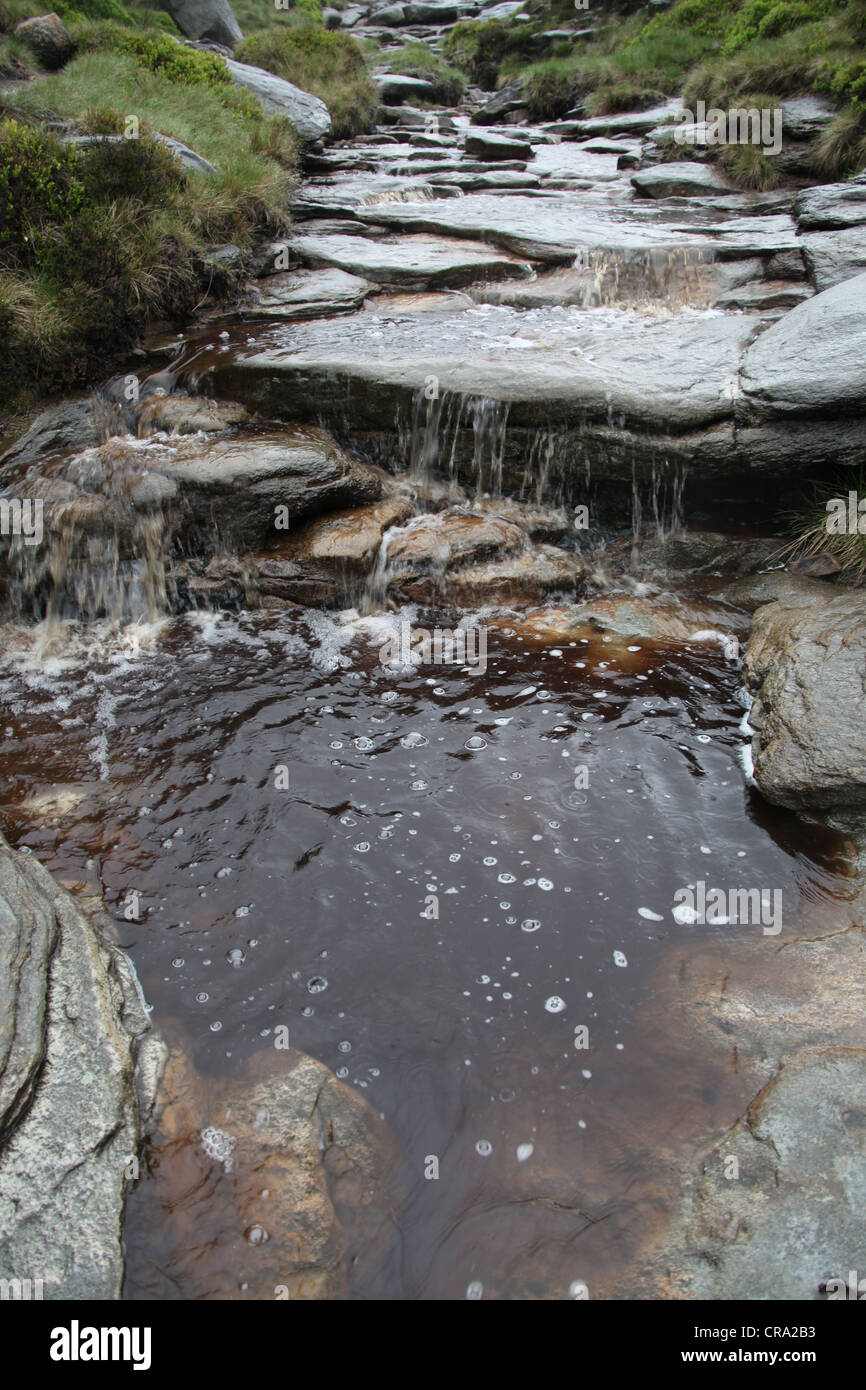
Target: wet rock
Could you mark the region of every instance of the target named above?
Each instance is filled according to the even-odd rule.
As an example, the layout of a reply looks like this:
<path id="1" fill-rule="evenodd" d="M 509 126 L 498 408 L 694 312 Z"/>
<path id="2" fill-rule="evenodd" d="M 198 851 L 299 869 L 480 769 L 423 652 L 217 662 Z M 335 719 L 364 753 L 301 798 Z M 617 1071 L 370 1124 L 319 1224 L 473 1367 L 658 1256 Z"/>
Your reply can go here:
<path id="1" fill-rule="evenodd" d="M 712 166 L 686 161 L 659 164 L 632 174 L 631 184 L 640 195 L 653 198 L 688 197 L 703 197 L 714 194 L 726 194 L 731 188 Z"/>
<path id="2" fill-rule="evenodd" d="M 265 560 L 278 558 L 316 566 L 329 566 L 340 572 L 366 573 L 374 562 L 387 529 L 404 522 L 412 515 L 414 508 L 410 500 L 403 497 L 395 497 L 365 508 L 338 511 L 303 525 L 283 543 L 278 556 L 263 556 Z"/>
<path id="3" fill-rule="evenodd" d="M 794 200 L 794 214 L 800 227 L 805 230 L 837 230 L 866 223 L 866 183 L 841 183 L 814 187 L 801 191 Z"/>
<path id="4" fill-rule="evenodd" d="M 236 84 L 252 92 L 258 99 L 267 113 L 286 117 L 295 128 L 302 142 L 312 143 L 327 136 L 331 128 L 331 117 L 324 102 L 290 83 L 262 69 L 227 58 L 226 63 L 233 80 Z"/>
<path id="5" fill-rule="evenodd" d="M 550 124 L 545 128 L 567 139 L 587 139 L 596 135 L 633 134 L 646 134 L 676 116 L 683 108 L 680 99 L 673 99 L 663 104 L 640 112 L 616 114 L 585 119 L 567 120 Z"/>
<path id="6" fill-rule="evenodd" d="M 153 138 L 170 150 L 184 167 L 194 172 L 210 177 L 217 176 L 219 172 L 216 167 L 190 147 L 171 137 L 155 132 Z M 79 149 L 86 149 L 103 143 L 118 143 L 125 140 L 123 136 L 106 134 L 78 135 L 70 135 L 64 134 L 59 137 L 62 143 L 74 146 Z"/>
<path id="7" fill-rule="evenodd" d="M 636 542 L 631 538 L 608 542 L 600 558 L 605 568 L 613 567 L 616 572 L 646 572 L 685 574 L 696 577 L 724 576 L 731 578 L 744 575 L 768 561 L 778 550 L 780 542 L 775 539 L 754 539 L 742 540 L 728 534 L 691 530 L 678 530 L 661 540 L 651 536 Z M 725 589 L 721 595 L 727 602 L 729 590 Z"/>
<path id="8" fill-rule="evenodd" d="M 366 280 L 336 268 L 277 273 L 260 278 L 241 307 L 245 317 L 252 319 L 274 318 L 284 321 L 301 320 L 352 312 L 361 306 L 373 288 Z"/>
<path id="9" fill-rule="evenodd" d="M 531 157 L 532 153 L 531 147 L 526 141 L 493 134 L 472 132 L 467 136 L 465 145 L 466 155 L 488 161 L 523 159 Z"/>
<path id="10" fill-rule="evenodd" d="M 33 856 L 14 852 L 0 836 L 0 1240 L 0 1278 L 44 1280 L 45 1299 L 119 1299 L 123 1274 L 122 1223 L 128 1161 L 138 1153 L 141 1099 L 136 1087 L 135 1068 L 152 1083 L 156 1053 L 147 1037 L 149 1026 L 128 960 L 115 945 L 108 918 L 90 919 Z"/>
<path id="11" fill-rule="evenodd" d="M 838 592 L 818 581 L 807 581 L 834 594 L 822 603 L 813 598 L 808 608 L 781 600 L 761 607 L 755 614 L 744 661 L 747 684 L 756 693 L 749 720 L 756 731 L 752 747 L 756 783 L 769 801 L 792 808 L 862 806 L 866 803 L 866 591 Z"/>
<path id="12" fill-rule="evenodd" d="M 394 1255 L 389 1209 L 397 1160 L 394 1143 L 380 1117 L 352 1090 L 315 1059 L 290 1049 L 256 1053 L 227 1077 L 199 1074 L 178 1046 L 172 1047 L 152 1135 L 153 1163 L 150 1180 L 141 1190 L 131 1221 L 160 1227 L 163 1250 L 159 1260 L 140 1257 L 129 1274 L 137 1296 L 276 1301 L 346 1299 L 349 1264 L 367 1270 Z"/>
<path id="13" fill-rule="evenodd" d="M 182 393 L 172 394 L 159 391 L 144 400 L 138 415 L 137 432 L 140 438 L 161 431 L 180 434 L 191 434 L 203 431 L 207 433 L 222 432 L 246 422 L 249 417 L 245 407 L 229 401 L 216 401 L 201 397 L 190 396 Z"/>
<path id="14" fill-rule="evenodd" d="M 501 88 L 479 109 L 474 112 L 470 120 L 473 125 L 495 125 L 511 112 L 520 109 L 525 103 L 525 79 L 517 78 Z"/>
<path id="15" fill-rule="evenodd" d="M 365 312 L 381 317 L 403 316 L 409 314 L 449 314 L 471 308 L 474 301 L 467 295 L 454 291 L 438 293 L 395 294 L 395 293 L 377 295 L 368 299 L 364 307 Z"/>
<path id="16" fill-rule="evenodd" d="M 0 458 L 0 466 L 29 464 L 42 456 L 94 446 L 100 442 L 104 413 L 100 403 L 92 396 L 66 401 L 41 411 L 26 431 L 12 444 Z"/>
<path id="17" fill-rule="evenodd" d="M 777 310 L 786 311 L 812 297 L 813 291 L 810 286 L 800 283 L 791 283 L 784 281 L 759 281 L 748 283 L 739 288 L 726 291 L 713 301 L 715 307 L 748 311 L 767 312 Z"/>
<path id="18" fill-rule="evenodd" d="M 490 248 L 475 247 L 462 242 L 423 236 L 414 236 L 391 241 L 338 236 L 306 236 L 302 234 L 293 238 L 291 246 L 298 256 L 311 265 L 333 265 L 353 275 L 366 277 L 379 283 L 422 288 L 458 287 L 480 279 L 508 276 L 527 277 L 531 272 L 531 266 Z"/>
<path id="19" fill-rule="evenodd" d="M 781 103 L 783 137 L 792 140 L 810 140 L 823 131 L 836 118 L 838 111 L 829 101 L 814 95 L 788 98 Z"/>
<path id="20" fill-rule="evenodd" d="M 189 39 L 205 41 L 231 48 L 243 39 L 243 34 L 234 15 L 228 0 L 167 0 L 166 7 L 183 34 Z"/>
<path id="21" fill-rule="evenodd" d="M 574 555 L 550 545 L 539 545 L 508 558 L 496 559 L 439 574 L 435 573 L 396 584 L 395 589 L 404 600 L 425 603 L 445 602 L 472 608 L 481 605 L 505 605 L 539 601 L 549 595 L 575 589 L 583 578 L 583 565 Z"/>
<path id="22" fill-rule="evenodd" d="M 677 1222 L 665 1231 L 656 1266 L 670 1297 L 704 1299 L 815 1300 L 828 1277 L 848 1281 L 848 1271 L 861 1265 L 866 1228 L 863 1215 L 863 1175 L 866 1168 L 866 1050 L 828 1047 L 798 1052 L 754 1098 L 743 1117 L 702 1160 L 700 1174 Z M 730 1181 L 731 1159 L 737 1159 L 738 1181 Z"/>
<path id="23" fill-rule="evenodd" d="M 433 186 L 445 184 L 470 191 L 501 188 L 514 190 L 534 188 L 540 186 L 539 176 L 527 172 L 513 171 L 503 171 L 471 173 L 458 171 L 454 172 L 450 171 L 429 174 L 428 182 Z"/>
<path id="24" fill-rule="evenodd" d="M 380 100 L 386 105 L 397 106 L 407 100 L 435 100 L 435 87 L 426 80 L 394 73 L 373 73 L 373 79 L 378 88 Z"/>
<path id="25" fill-rule="evenodd" d="M 688 602 L 664 601 L 622 595 L 584 601 L 566 612 L 561 629 L 564 634 L 579 635 L 593 631 L 608 632 L 621 637 L 632 637 L 660 641 L 711 640 L 711 634 L 744 632 L 749 625 L 742 615 L 716 605 Z"/>
<path id="26" fill-rule="evenodd" d="M 866 311 L 866 273 L 817 295 L 794 309 L 760 335 L 744 355 L 741 376 L 742 387 L 750 406 L 764 413 L 835 412 L 854 416 L 866 414 L 866 361 L 861 350 L 863 316 Z"/>
<path id="27" fill-rule="evenodd" d="M 801 240 L 802 252 L 810 279 L 820 293 L 866 272 L 866 227 L 853 227 L 845 230 L 804 234 Z"/>
<path id="28" fill-rule="evenodd" d="M 789 608 L 801 607 L 805 608 L 830 601 L 838 592 L 833 586 L 781 569 L 774 569 L 768 572 L 743 578 L 727 585 L 719 593 L 719 597 L 752 613 L 765 604 L 779 601 Z"/>
<path id="29" fill-rule="evenodd" d="M 195 537 L 198 546 L 218 537 L 220 545 L 236 551 L 253 550 L 280 535 L 278 507 L 288 508 L 289 526 L 314 513 L 379 500 L 383 487 L 380 475 L 347 457 L 326 431 L 315 428 L 291 427 L 266 433 L 213 440 L 184 439 L 154 455 L 150 468 L 175 484 L 181 513 L 176 523 L 182 532 Z"/>
<path id="30" fill-rule="evenodd" d="M 424 568 L 429 566 L 443 568 L 470 563 L 497 553 L 507 554 L 521 548 L 525 538 L 523 530 L 513 523 L 491 515 L 481 516 L 455 511 L 423 516 L 396 531 L 389 537 L 388 562 L 390 569 L 399 570 Z"/>
<path id="31" fill-rule="evenodd" d="M 48 14 L 26 19 L 17 24 L 14 29 L 15 36 L 29 47 L 44 68 L 56 70 L 64 66 L 72 56 L 74 49 L 73 41 L 61 19 L 53 12 Z"/>

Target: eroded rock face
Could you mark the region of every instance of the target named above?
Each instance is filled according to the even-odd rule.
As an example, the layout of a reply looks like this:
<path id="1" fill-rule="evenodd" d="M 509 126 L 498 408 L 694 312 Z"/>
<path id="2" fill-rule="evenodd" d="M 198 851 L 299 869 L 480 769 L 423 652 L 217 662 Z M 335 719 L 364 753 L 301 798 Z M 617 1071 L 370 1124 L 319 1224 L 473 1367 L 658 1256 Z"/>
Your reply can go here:
<path id="1" fill-rule="evenodd" d="M 117 1299 L 123 1275 L 121 1227 L 129 1161 L 138 1153 L 140 1103 L 133 1072 L 138 1063 L 146 1095 L 154 1083 L 157 1055 L 129 963 L 113 942 L 107 918 L 90 919 L 32 856 L 14 852 L 0 836 L 0 1278 L 43 1280 L 46 1299 Z"/>
<path id="2" fill-rule="evenodd" d="M 783 600 L 762 606 L 755 616 L 745 656 L 745 676 L 756 697 L 749 718 L 756 732 L 753 742 L 754 775 L 763 794 L 773 803 L 796 809 L 813 807 L 826 808 L 866 805 L 866 594 L 862 591 L 842 592 L 810 582 L 830 592 L 823 602 L 814 597 L 808 607 L 790 605 Z"/>
<path id="3" fill-rule="evenodd" d="M 313 1058 L 289 1049 L 258 1053 L 228 1077 L 199 1074 L 180 1047 L 171 1049 L 153 1131 L 152 1156 L 159 1160 L 130 1213 L 132 1229 L 160 1229 L 157 1259 L 142 1258 L 131 1268 L 129 1294 L 142 1297 L 181 1296 L 187 1299 L 304 1300 L 341 1299 L 347 1296 L 347 1256 L 350 1245 L 353 1261 L 385 1260 L 394 1243 L 389 1217 L 396 1160 L 395 1146 L 385 1125 L 360 1096 Z"/>

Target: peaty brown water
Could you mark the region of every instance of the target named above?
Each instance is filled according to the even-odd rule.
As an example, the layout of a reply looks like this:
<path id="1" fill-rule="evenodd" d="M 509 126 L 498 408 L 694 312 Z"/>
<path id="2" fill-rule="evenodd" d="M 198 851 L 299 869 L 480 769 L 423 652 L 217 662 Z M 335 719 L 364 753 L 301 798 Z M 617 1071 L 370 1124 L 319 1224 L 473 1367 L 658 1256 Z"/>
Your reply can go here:
<path id="1" fill-rule="evenodd" d="M 744 779 L 740 675 L 719 646 L 535 637 L 515 621 L 488 631 L 487 673 L 455 665 L 384 668 L 379 648 L 398 622 L 420 616 L 406 610 L 386 618 L 312 614 L 187 615 L 104 639 L 97 629 L 69 628 L 38 656 L 35 633 L 6 628 L 0 685 L 5 782 L 0 810 L 12 842 L 35 853 L 65 881 L 104 892 L 158 1023 L 181 1039 L 202 1075 L 228 1077 L 287 1027 L 291 1045 L 326 1063 L 383 1116 L 399 1148 L 401 1172 L 381 1198 L 389 1235 L 376 1248 L 349 1253 L 349 1292 L 354 1298 L 577 1297 L 582 1280 L 594 1295 L 617 1297 L 636 1247 L 677 1199 L 675 1151 L 704 1141 L 735 1118 L 748 1096 L 727 1059 L 665 1046 L 650 991 L 673 946 L 699 950 L 709 941 L 763 938 L 769 951 L 806 925 L 814 935 L 845 919 L 841 842 L 760 800 Z M 128 1297 L 190 1297 L 186 1257 L 192 1235 L 165 1209 L 156 1221 L 152 1180 L 145 1172 L 128 1205 Z M 781 936 L 765 938 L 761 925 L 681 924 L 672 915 L 675 891 L 701 879 L 713 886 L 779 890 L 784 906 Z M 217 1248 L 204 1233 L 199 1263 Z"/>

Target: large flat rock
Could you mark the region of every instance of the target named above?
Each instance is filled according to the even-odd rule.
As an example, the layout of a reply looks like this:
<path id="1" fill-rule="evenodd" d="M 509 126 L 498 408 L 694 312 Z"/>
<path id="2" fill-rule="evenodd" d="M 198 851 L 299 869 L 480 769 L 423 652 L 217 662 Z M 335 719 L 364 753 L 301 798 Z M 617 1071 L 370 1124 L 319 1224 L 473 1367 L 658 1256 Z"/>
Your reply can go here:
<path id="1" fill-rule="evenodd" d="M 420 235 L 391 240 L 335 235 L 300 235 L 292 239 L 290 246 L 301 259 L 314 266 L 330 265 L 356 276 L 362 276 L 379 283 L 414 288 L 455 288 L 478 281 L 508 277 L 527 278 L 531 273 L 531 266 L 492 248 L 476 247 L 464 242 Z"/>
<path id="2" fill-rule="evenodd" d="M 326 104 L 318 98 L 302 90 L 291 83 L 263 69 L 228 59 L 226 63 L 234 83 L 252 92 L 259 100 L 267 113 L 286 117 L 295 128 L 303 143 L 312 143 L 327 136 L 331 128 L 331 118 Z"/>
<path id="3" fill-rule="evenodd" d="M 863 327 L 866 310 L 866 274 L 861 274 L 800 304 L 760 335 L 745 354 L 741 377 L 743 389 L 751 405 L 765 413 L 781 414 L 805 412 L 857 416 L 866 415 L 866 355 L 863 350 Z"/>
<path id="4" fill-rule="evenodd" d="M 242 307 L 245 318 L 252 319 L 278 319 L 284 321 L 301 320 L 351 312 L 360 307 L 372 288 L 366 280 L 336 268 L 317 270 L 287 271 L 260 278 L 250 291 L 247 300 Z"/>

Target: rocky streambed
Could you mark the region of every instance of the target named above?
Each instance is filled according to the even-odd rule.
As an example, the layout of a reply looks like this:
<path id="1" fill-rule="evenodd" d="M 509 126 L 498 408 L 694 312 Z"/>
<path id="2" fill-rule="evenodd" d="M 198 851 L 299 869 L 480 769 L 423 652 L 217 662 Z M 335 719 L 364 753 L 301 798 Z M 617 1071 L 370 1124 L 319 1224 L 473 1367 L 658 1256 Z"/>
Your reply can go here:
<path id="1" fill-rule="evenodd" d="M 290 239 L 258 249 L 237 307 L 212 306 L 180 336 L 158 336 L 95 393 L 46 409 L 0 459 L 2 497 L 23 523 L 4 543 L 2 693 L 4 743 L 0 1096 L 0 1274 L 46 1281 L 46 1296 L 180 1298 L 806 1298 L 859 1261 L 866 1152 L 866 1046 L 863 1023 L 864 590 L 783 569 L 777 503 L 796 482 L 862 460 L 866 267 L 856 184 L 744 195 L 702 161 L 660 159 L 672 109 L 532 128 L 515 105 L 420 111 L 403 83 L 384 81 L 378 133 L 309 153 Z M 789 129 L 809 134 L 804 112 L 791 103 Z"/>

